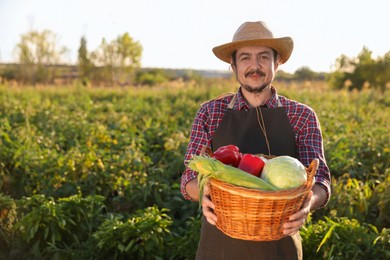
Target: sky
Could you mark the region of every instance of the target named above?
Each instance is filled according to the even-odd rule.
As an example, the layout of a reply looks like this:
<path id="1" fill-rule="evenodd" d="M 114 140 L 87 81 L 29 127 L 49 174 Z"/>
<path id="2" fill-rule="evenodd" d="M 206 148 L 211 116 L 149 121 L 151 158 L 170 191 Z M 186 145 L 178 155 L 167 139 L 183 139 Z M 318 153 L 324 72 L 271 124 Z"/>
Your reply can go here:
<path id="1" fill-rule="evenodd" d="M 390 51 L 390 1 L 386 0 L 224 0 L 112 0 L 108 1 L 96 0 L 0 0 L 0 62 L 11 62 L 16 60 L 15 47 L 20 42 L 21 36 L 31 30 L 41 31 L 48 29 L 55 33 L 58 39 L 57 44 L 69 48 L 64 61 L 75 64 L 81 37 L 86 36 L 88 50 L 92 51 L 98 48 L 103 38 L 110 42 L 126 32 L 143 46 L 141 67 L 184 69 L 229 70 L 229 65 L 216 58 L 212 52 L 213 47 L 230 42 L 234 33 L 241 24 L 247 21 L 265 21 L 276 37 L 292 37 L 294 41 L 294 50 L 289 61 L 281 66 L 281 70 L 292 73 L 303 66 L 317 72 L 330 72 L 337 58 L 343 54 L 355 58 L 364 47 L 372 51 L 374 59 Z"/>

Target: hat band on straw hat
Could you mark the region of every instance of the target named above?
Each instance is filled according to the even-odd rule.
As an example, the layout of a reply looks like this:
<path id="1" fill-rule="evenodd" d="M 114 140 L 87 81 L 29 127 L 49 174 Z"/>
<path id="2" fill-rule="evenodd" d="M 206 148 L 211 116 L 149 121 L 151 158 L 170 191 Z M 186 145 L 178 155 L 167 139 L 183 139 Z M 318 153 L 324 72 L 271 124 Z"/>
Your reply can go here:
<path id="1" fill-rule="evenodd" d="M 242 47 L 249 46 L 263 46 L 271 48 L 278 52 L 281 58 L 281 63 L 285 63 L 291 55 L 293 48 L 293 40 L 289 37 L 275 38 L 270 30 L 264 22 L 258 21 L 260 22 L 246 22 L 240 26 L 234 34 L 232 42 L 217 46 L 213 48 L 213 51 L 216 56 L 223 61 L 230 63 L 232 53 Z"/>

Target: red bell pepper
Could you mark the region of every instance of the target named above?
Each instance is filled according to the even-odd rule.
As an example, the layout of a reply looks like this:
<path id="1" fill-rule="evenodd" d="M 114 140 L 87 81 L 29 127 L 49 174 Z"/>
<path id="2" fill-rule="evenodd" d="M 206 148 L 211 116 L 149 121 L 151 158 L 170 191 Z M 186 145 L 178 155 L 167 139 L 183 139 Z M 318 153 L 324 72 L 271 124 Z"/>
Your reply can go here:
<path id="1" fill-rule="evenodd" d="M 261 172 L 265 164 L 265 162 L 259 157 L 255 155 L 251 154 L 244 154 L 241 159 L 239 164 L 238 168 L 251 174 L 260 178 Z"/>
<path id="2" fill-rule="evenodd" d="M 234 145 L 228 145 L 220 147 L 213 153 L 213 158 L 214 158 L 222 162 L 222 163 L 236 167 L 238 166 L 241 159 L 242 155 L 239 151 L 238 147 Z"/>

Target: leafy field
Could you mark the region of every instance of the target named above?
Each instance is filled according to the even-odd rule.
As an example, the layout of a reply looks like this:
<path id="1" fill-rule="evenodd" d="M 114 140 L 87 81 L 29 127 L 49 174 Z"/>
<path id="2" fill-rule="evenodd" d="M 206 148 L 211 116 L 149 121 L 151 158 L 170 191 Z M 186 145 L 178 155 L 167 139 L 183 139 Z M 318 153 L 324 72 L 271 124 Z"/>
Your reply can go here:
<path id="1" fill-rule="evenodd" d="M 184 201 L 179 190 L 180 175 L 184 168 L 183 159 L 193 118 L 201 103 L 224 92 L 235 91 L 235 84 L 226 80 L 200 83 L 177 83 L 162 87 L 146 88 L 85 88 L 74 86 L 12 88 L 0 85 L 0 259 L 75 259 L 151 259 L 193 259 L 199 238 L 200 212 L 196 203 Z M 390 127 L 390 96 L 369 89 L 361 92 L 336 91 L 328 89 L 321 83 L 303 83 L 299 84 L 276 84 L 280 94 L 308 104 L 316 110 L 322 124 L 326 157 L 332 173 L 333 196 L 327 207 L 316 211 L 301 231 L 303 242 L 305 259 L 388 259 L 390 255 Z"/>

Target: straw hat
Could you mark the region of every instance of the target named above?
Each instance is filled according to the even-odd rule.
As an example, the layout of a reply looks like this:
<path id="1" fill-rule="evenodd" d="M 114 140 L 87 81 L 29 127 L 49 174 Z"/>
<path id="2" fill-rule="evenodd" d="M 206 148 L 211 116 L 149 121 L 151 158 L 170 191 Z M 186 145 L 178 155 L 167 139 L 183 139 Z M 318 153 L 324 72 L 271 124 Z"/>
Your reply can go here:
<path id="1" fill-rule="evenodd" d="M 240 26 L 234 34 L 232 42 L 215 47 L 212 49 L 215 55 L 220 59 L 225 62 L 230 63 L 232 53 L 242 47 L 247 46 L 264 46 L 269 47 L 273 49 L 278 52 L 281 58 L 281 63 L 285 63 L 289 58 L 292 52 L 293 48 L 293 42 L 292 38 L 288 37 L 279 38 L 275 38 L 270 30 L 264 22 L 259 21 L 257 22 L 246 22 Z"/>

